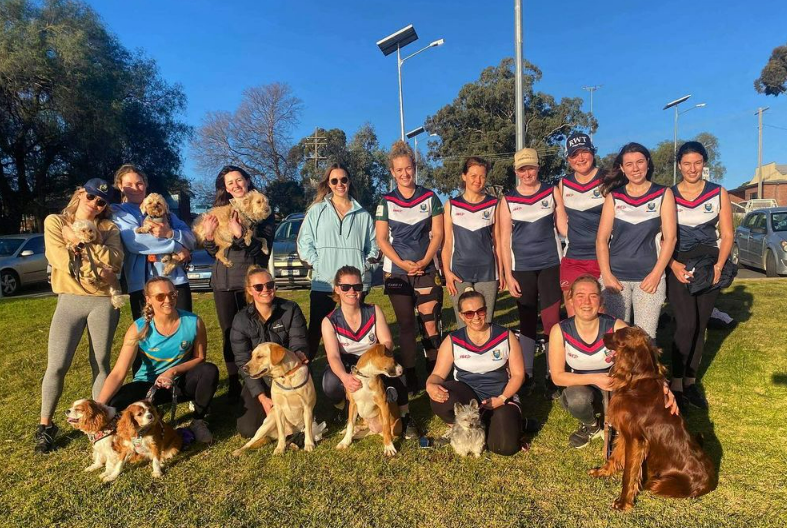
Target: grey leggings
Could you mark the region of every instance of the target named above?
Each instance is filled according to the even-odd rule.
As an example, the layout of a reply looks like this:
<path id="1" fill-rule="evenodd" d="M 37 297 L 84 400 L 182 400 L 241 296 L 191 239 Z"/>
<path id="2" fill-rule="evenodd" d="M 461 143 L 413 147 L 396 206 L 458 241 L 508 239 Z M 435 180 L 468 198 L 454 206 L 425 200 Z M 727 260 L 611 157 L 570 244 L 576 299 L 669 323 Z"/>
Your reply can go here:
<path id="1" fill-rule="evenodd" d="M 623 290 L 619 292 L 611 291 L 605 288 L 603 292 L 604 307 L 606 313 L 632 325 L 631 315 L 633 310 L 633 324 L 639 326 L 655 340 L 660 312 L 666 295 L 666 283 L 663 275 L 658 284 L 656 292 L 652 294 L 647 293 L 640 289 L 641 281 L 619 281 L 623 286 Z"/>
<path id="2" fill-rule="evenodd" d="M 457 295 L 451 296 L 457 323 L 457 329 L 463 328 L 465 324 L 459 313 L 458 302 L 459 297 L 464 292 L 466 288 L 471 287 L 483 295 L 487 309 L 487 314 L 486 319 L 487 323 L 491 322 L 494 314 L 495 307 L 498 289 L 498 281 L 476 282 L 477 283 L 467 282 L 459 282 L 455 282 Z"/>
<path id="3" fill-rule="evenodd" d="M 112 343 L 119 317 L 119 311 L 112 306 L 109 297 L 64 294 L 60 294 L 50 327 L 48 347 L 48 361 L 42 384 L 42 397 L 41 418 L 52 418 L 63 389 L 65 375 L 68 371 L 86 326 L 88 330 L 89 346 L 89 358 L 93 376 L 92 397 L 97 398 L 110 370 L 110 359 Z"/>

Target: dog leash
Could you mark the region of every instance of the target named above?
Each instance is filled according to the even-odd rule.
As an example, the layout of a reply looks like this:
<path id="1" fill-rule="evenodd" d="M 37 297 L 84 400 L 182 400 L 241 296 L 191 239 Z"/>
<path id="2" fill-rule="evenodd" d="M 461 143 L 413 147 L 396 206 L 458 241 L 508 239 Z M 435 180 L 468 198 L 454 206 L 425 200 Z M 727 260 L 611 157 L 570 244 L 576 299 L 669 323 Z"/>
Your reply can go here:
<path id="1" fill-rule="evenodd" d="M 176 382 L 178 378 L 173 378 L 171 388 L 170 386 L 171 396 L 170 423 L 174 423 L 175 419 L 176 409 L 178 401 L 177 398 L 176 386 Z M 161 388 L 154 384 L 148 391 L 145 399 L 149 400 L 152 405 L 154 396 L 159 389 Z"/>

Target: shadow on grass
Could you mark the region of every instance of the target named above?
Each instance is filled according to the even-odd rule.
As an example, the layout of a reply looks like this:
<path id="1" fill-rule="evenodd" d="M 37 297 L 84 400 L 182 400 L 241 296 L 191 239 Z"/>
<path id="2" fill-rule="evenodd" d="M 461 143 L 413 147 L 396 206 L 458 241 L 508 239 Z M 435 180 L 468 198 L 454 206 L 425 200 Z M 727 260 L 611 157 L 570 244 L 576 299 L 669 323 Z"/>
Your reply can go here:
<path id="1" fill-rule="evenodd" d="M 772 376 L 772 382 L 777 385 L 787 385 L 787 373 L 774 373 Z"/>

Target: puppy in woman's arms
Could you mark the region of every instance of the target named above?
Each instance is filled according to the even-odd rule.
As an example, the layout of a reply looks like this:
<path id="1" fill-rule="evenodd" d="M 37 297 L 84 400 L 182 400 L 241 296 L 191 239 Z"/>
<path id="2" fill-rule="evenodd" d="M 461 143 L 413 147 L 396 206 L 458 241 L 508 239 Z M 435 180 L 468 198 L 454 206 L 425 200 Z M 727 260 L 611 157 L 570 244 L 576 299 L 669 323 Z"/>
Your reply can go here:
<path id="1" fill-rule="evenodd" d="M 67 242 L 66 246 L 68 250 L 81 258 L 81 262 L 87 262 L 89 270 L 85 276 L 87 283 L 94 287 L 98 287 L 105 283 L 110 289 L 111 302 L 114 307 L 119 309 L 124 306 L 127 296 L 123 295 L 117 273 L 112 267 L 97 261 L 91 257 L 89 244 L 98 243 L 103 243 L 98 228 L 93 221 L 85 219 L 74 220 L 70 227 L 79 243 L 75 244 Z"/>
<path id="2" fill-rule="evenodd" d="M 103 480 L 113 471 L 120 459 L 120 453 L 115 450 L 113 440 L 116 428 L 116 414 L 115 409 L 88 399 L 81 399 L 75 401 L 70 408 L 65 411 L 66 417 L 69 424 L 76 429 L 85 433 L 92 445 L 93 455 L 93 463 L 83 470 L 87 472 L 97 470 L 104 466 L 105 470 L 100 476 Z"/>
<path id="3" fill-rule="evenodd" d="M 136 233 L 147 234 L 151 232 L 156 225 L 165 225 L 171 229 L 169 220 L 170 214 L 169 208 L 163 196 L 157 193 L 150 193 L 143 201 L 140 205 L 140 211 L 146 215 L 142 226 L 134 230 Z M 164 265 L 163 274 L 170 275 L 175 268 L 183 262 L 180 256 L 176 253 L 161 256 L 161 261 Z"/>

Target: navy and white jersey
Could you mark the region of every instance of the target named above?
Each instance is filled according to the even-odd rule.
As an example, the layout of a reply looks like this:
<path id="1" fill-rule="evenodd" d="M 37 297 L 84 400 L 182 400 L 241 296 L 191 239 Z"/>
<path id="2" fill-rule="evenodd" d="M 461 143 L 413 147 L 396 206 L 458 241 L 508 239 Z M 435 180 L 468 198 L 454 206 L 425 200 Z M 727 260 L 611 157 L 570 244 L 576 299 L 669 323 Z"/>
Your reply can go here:
<path id="1" fill-rule="evenodd" d="M 681 196 L 677 185 L 672 187 L 675 198 L 677 210 L 678 240 L 675 251 L 682 252 L 689 251 L 698 245 L 717 246 L 719 236 L 717 227 L 719 219 L 721 203 L 721 186 L 707 180 L 703 189 L 695 199 L 690 201 L 685 199 Z"/>
<path id="2" fill-rule="evenodd" d="M 555 226 L 555 203 L 553 186 L 542 183 L 537 192 L 529 196 L 524 196 L 515 189 L 506 194 L 506 201 L 511 215 L 512 225 L 511 247 L 513 271 L 526 271 L 539 270 L 559 265 L 562 254 L 560 243 Z"/>
<path id="3" fill-rule="evenodd" d="M 339 306 L 327 316 L 334 329 L 339 345 L 341 354 L 360 356 L 378 342 L 376 331 L 376 324 L 375 305 L 361 304 L 361 311 L 362 316 L 360 326 L 357 331 L 353 331 L 348 324 Z"/>
<path id="4" fill-rule="evenodd" d="M 565 252 L 567 258 L 579 260 L 597 260 L 595 243 L 604 202 L 604 197 L 600 191 L 600 185 L 603 180 L 603 173 L 599 170 L 592 180 L 584 184 L 579 183 L 573 173 L 562 178 L 562 196 L 568 219 L 568 231 L 566 240 L 567 246 Z"/>
<path id="5" fill-rule="evenodd" d="M 599 323 L 598 334 L 592 343 L 585 342 L 580 336 L 576 327 L 575 317 L 571 317 L 560 322 L 560 326 L 564 345 L 567 370 L 577 373 L 595 373 L 608 371 L 612 364 L 612 359 L 604 344 L 603 338 L 605 334 L 613 332 L 616 319 L 608 314 L 599 314 Z"/>
<path id="6" fill-rule="evenodd" d="M 452 346 L 455 379 L 469 385 L 481 400 L 498 396 L 502 394 L 509 380 L 507 366 L 510 353 L 509 332 L 507 328 L 495 324 L 491 324 L 490 336 L 487 342 L 480 346 L 473 344 L 468 337 L 466 327 L 451 333 L 450 337 Z"/>
<path id="7" fill-rule="evenodd" d="M 653 269 L 658 259 L 656 240 L 661 231 L 661 207 L 667 187 L 652 183 L 650 187 L 642 196 L 634 198 L 629 196 L 624 185 L 612 191 L 614 206 L 614 220 L 609 249 L 610 269 L 617 279 L 623 281 L 642 281 Z"/>
<path id="8" fill-rule="evenodd" d="M 376 211 L 375 219 L 389 222 L 389 240 L 393 248 L 402 260 L 420 261 L 426 254 L 430 241 L 430 232 L 432 224 L 432 217 L 443 214 L 443 207 L 441 202 L 434 192 L 418 185 L 410 198 L 404 198 L 397 188 L 384 195 Z M 406 271 L 395 265 L 389 258 L 385 256 L 383 268 L 385 272 L 407 275 Z M 434 270 L 434 266 L 431 262 L 425 271 L 428 272 Z"/>
<path id="9" fill-rule="evenodd" d="M 453 240 L 452 257 L 450 265 L 452 272 L 456 274 L 465 282 L 484 282 L 497 280 L 497 269 L 493 241 L 493 229 L 498 199 L 490 195 L 486 195 L 478 204 L 469 203 L 461 196 L 450 200 L 450 214 L 453 226 Z"/>

